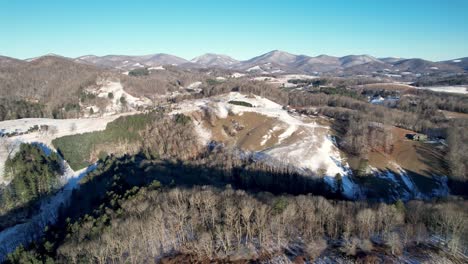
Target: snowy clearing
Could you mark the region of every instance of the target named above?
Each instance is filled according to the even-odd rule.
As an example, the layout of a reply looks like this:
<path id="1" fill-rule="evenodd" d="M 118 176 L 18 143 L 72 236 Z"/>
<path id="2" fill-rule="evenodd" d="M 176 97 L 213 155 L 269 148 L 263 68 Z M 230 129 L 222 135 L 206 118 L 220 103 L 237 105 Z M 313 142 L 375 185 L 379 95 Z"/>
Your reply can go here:
<path id="1" fill-rule="evenodd" d="M 261 66 L 256 65 L 258 66 L 254 66 L 246 70 L 247 72 L 256 71 L 262 71 L 264 70 L 259 67 Z"/>
<path id="2" fill-rule="evenodd" d="M 151 100 L 147 98 L 138 98 L 131 95 L 124 91 L 122 84 L 119 82 L 115 82 L 107 80 L 97 84 L 101 86 L 97 91 L 89 91 L 101 98 L 107 98 L 111 100 L 111 104 L 107 106 L 105 110 L 106 114 L 114 114 L 122 111 L 124 106 L 121 102 L 121 97 L 125 98 L 126 106 L 129 106 L 131 110 L 140 106 L 148 106 L 152 104 Z M 111 99 L 108 95 L 112 94 Z"/>
<path id="3" fill-rule="evenodd" d="M 8 157 L 8 153 L 4 146 L 14 144 L 17 148 L 20 143 L 41 143 L 51 148 L 53 148 L 51 143 L 53 139 L 64 136 L 104 130 L 107 124 L 122 116 L 134 114 L 135 113 L 125 113 L 117 115 L 107 116 L 96 118 L 68 119 L 31 118 L 2 121 L 0 123 L 0 130 L 2 133 L 21 132 L 25 132 L 32 127 L 45 125 L 49 127 L 47 131 L 42 130 L 1 139 L 6 141 L 4 143 L 0 148 L 0 183 L 3 182 L 4 164 Z"/>
<path id="4" fill-rule="evenodd" d="M 454 93 L 464 94 L 468 94 L 468 88 L 464 86 L 434 86 L 432 87 L 415 87 L 418 89 L 424 89 L 433 91 L 437 92 Z"/>
<path id="5" fill-rule="evenodd" d="M 239 78 L 245 76 L 245 74 L 236 72 L 232 74 L 231 77 L 234 78 Z"/>
<path id="6" fill-rule="evenodd" d="M 147 69 L 149 70 L 164 70 L 166 69 L 162 66 L 158 66 L 156 67 L 151 67 Z"/>
<path id="7" fill-rule="evenodd" d="M 269 83 L 278 85 L 284 87 L 290 88 L 297 87 L 297 85 L 293 83 L 290 82 L 290 80 L 298 80 L 296 79 L 303 80 L 309 80 L 319 78 L 316 76 L 300 74 L 287 74 L 285 75 L 280 75 L 275 77 L 267 76 L 262 76 L 253 78 L 253 80 L 262 81 L 268 82 Z"/>
<path id="8" fill-rule="evenodd" d="M 198 87 L 203 84 L 202 83 L 201 81 L 197 81 L 197 82 L 192 83 L 186 87 L 188 88 L 186 89 L 193 89 L 200 88 Z"/>
<path id="9" fill-rule="evenodd" d="M 305 122 L 302 117 L 293 115 L 284 110 L 282 106 L 270 100 L 254 95 L 247 96 L 236 92 L 214 97 L 181 102 L 177 106 L 171 114 L 184 113 L 188 114 L 201 111 L 206 108 L 211 108 L 219 119 L 228 119 L 229 113 L 240 116 L 244 113 L 252 112 L 272 118 L 280 122 L 271 127 L 259 140 L 261 146 L 265 145 L 275 131 L 285 130 L 278 137 L 278 142 L 272 147 L 263 150 L 258 157 L 267 160 L 271 159 L 283 162 L 294 166 L 306 174 L 311 172 L 332 178 L 339 174 L 345 179 L 350 172 L 347 168 L 347 164 L 343 161 L 337 148 L 329 136 L 329 127 L 320 125 L 313 121 Z M 208 127 L 202 129 L 200 123 L 196 122 L 196 130 L 199 135 L 200 141 L 208 143 L 210 134 Z M 354 192 L 354 187 L 350 179 L 343 180 L 346 193 L 352 195 Z M 237 105 L 229 104 L 228 101 L 240 101 L 249 103 L 254 107 L 249 107 Z"/>

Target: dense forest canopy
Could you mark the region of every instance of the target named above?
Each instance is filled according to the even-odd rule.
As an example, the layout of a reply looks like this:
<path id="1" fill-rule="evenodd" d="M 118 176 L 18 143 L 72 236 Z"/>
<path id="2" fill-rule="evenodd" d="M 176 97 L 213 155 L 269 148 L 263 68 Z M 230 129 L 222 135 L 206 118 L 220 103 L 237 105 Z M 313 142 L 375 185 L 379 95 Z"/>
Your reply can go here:
<path id="1" fill-rule="evenodd" d="M 7 160 L 5 166 L 5 178 L 10 181 L 9 185 L 5 187 L 1 190 L 0 208 L 2 215 L 13 209 L 28 205 L 28 203 L 36 201 L 43 196 L 45 196 L 56 190 L 60 185 L 59 177 L 62 172 L 60 157 L 54 152 L 47 153 L 39 145 L 21 144 L 18 152 L 12 157 Z"/>

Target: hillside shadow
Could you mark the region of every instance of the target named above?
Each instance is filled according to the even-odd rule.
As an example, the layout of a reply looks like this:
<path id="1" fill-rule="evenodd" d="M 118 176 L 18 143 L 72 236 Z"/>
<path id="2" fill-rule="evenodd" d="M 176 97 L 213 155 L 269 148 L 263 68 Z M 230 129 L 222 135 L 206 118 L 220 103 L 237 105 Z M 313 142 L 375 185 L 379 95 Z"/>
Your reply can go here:
<path id="1" fill-rule="evenodd" d="M 74 190 L 65 214 L 69 217 L 76 219 L 86 214 L 92 214 L 95 207 L 109 202 L 109 191 L 114 195 L 122 195 L 136 187 L 142 187 L 147 186 L 156 181 L 160 182 L 162 186 L 188 188 L 206 185 L 222 188 L 229 184 L 235 189 L 241 189 L 252 193 L 267 192 L 274 194 L 288 194 L 292 195 L 307 194 L 319 195 L 331 199 L 344 199 L 340 193 L 333 192 L 327 183 L 321 178 L 308 177 L 295 172 L 287 171 L 279 172 L 257 169 L 252 169 L 247 166 L 235 166 L 229 169 L 225 169 L 220 166 L 210 166 L 206 164 L 199 165 L 171 160 L 147 160 L 141 155 L 112 158 L 97 166 L 96 170 L 92 172 L 83 178 L 78 189 Z"/>
<path id="2" fill-rule="evenodd" d="M 40 207 L 40 201 L 47 198 L 52 196 L 52 194 L 48 195 L 45 195 L 31 201 L 21 206 L 11 209 L 0 215 L 0 233 L 6 229 L 15 225 L 20 224 L 27 222 L 30 217 L 39 211 Z"/>
<path id="3" fill-rule="evenodd" d="M 426 170 L 429 175 L 447 175 L 448 165 L 445 160 L 445 155 L 446 153 L 431 146 L 431 147 L 424 145 L 417 145 L 415 148 L 418 155 L 418 159 L 427 166 L 431 170 Z"/>

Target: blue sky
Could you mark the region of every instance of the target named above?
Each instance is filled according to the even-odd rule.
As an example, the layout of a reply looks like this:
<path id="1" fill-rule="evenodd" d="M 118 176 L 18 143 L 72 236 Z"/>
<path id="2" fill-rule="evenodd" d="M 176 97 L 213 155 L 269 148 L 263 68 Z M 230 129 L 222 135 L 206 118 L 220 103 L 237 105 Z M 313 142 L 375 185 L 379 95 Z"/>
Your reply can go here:
<path id="1" fill-rule="evenodd" d="M 371 0 L 283 1 L 229 1 L 225 0 L 211 1 L 207 0 L 187 1 L 137 1 L 40 0 L 0 0 L 0 55 L 22 58 L 28 58 L 50 53 L 73 57 L 89 54 L 101 55 L 112 54 L 139 55 L 164 52 L 190 59 L 206 52 L 223 53 L 238 59 L 246 59 L 276 49 L 313 56 L 324 54 L 339 56 L 351 54 L 369 54 L 374 56 L 419 57 L 434 60 L 442 60 L 468 56 L 468 0 L 412 0 L 403 1 Z"/>

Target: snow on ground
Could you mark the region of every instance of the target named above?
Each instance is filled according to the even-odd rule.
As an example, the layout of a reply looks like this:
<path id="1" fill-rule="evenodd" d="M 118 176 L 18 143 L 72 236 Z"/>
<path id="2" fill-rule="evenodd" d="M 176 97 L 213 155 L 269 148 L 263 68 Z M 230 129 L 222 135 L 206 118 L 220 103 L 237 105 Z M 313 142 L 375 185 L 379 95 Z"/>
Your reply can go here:
<path id="1" fill-rule="evenodd" d="M 288 74 L 284 75 L 280 75 L 275 77 L 267 76 L 262 76 L 253 78 L 253 80 L 269 82 L 268 83 L 276 84 L 280 86 L 290 88 L 297 87 L 297 85 L 288 81 L 292 80 L 296 80 L 298 79 L 305 80 L 309 80 L 314 79 L 319 77 L 316 76 L 300 74 Z"/>
<path id="2" fill-rule="evenodd" d="M 18 140 L 11 140 L 7 138 L 2 138 L 0 142 L 0 184 L 7 184 L 10 182 L 3 177 L 5 167 L 5 163 L 9 156 L 13 156 L 16 154 L 19 149 L 20 143 Z"/>
<path id="3" fill-rule="evenodd" d="M 284 140 L 288 138 L 297 130 L 298 126 L 296 125 L 289 125 L 285 131 L 281 134 L 280 134 L 278 138 L 280 143 Z"/>
<path id="4" fill-rule="evenodd" d="M 275 73 L 280 73 L 285 72 L 283 70 L 279 69 L 278 70 L 274 70 L 270 72 L 274 74 Z"/>
<path id="5" fill-rule="evenodd" d="M 215 112 L 216 116 L 223 119 L 228 117 L 229 112 L 229 108 L 226 104 L 222 102 L 218 102 L 217 104 L 216 102 Z"/>
<path id="6" fill-rule="evenodd" d="M 49 145 L 53 139 L 68 135 L 104 130 L 107 124 L 121 116 L 130 115 L 135 113 L 123 113 L 116 115 L 92 118 L 64 119 L 36 118 L 29 118 L 12 120 L 0 121 L 0 131 L 7 132 L 25 132 L 30 128 L 36 125 L 38 126 L 45 125 L 49 126 L 48 131 L 38 131 L 11 137 L 7 139 L 12 140 L 18 140 L 22 142 L 40 142 Z"/>
<path id="7" fill-rule="evenodd" d="M 259 68 L 261 67 L 257 65 L 255 66 L 254 66 L 246 70 L 247 72 L 256 71 L 263 71 L 263 69 Z"/>
<path id="8" fill-rule="evenodd" d="M 271 117 L 275 118 L 289 125 L 294 125 L 313 128 L 318 128 L 318 127 L 327 129 L 328 127 L 319 125 L 315 123 L 305 123 L 299 118 L 291 115 L 280 105 L 268 99 L 255 95 L 247 96 L 237 92 L 232 92 L 227 94 L 210 98 L 205 98 L 201 99 L 184 101 L 178 104 L 175 111 L 172 113 L 188 113 L 202 109 L 213 102 L 217 102 L 217 110 L 223 117 L 228 111 L 232 111 L 235 114 L 240 114 L 243 112 L 254 112 Z M 249 103 L 253 105 L 253 107 L 246 107 L 237 105 L 229 104 L 228 101 L 241 101 Z"/>
<path id="9" fill-rule="evenodd" d="M 5 133 L 10 132 L 24 132 L 35 125 L 39 126 L 44 125 L 50 126 L 48 131 L 37 131 L 21 135 L 1 139 L 6 141 L 0 146 L 0 183 L 4 182 L 2 176 L 3 175 L 4 163 L 8 157 L 8 151 L 3 147 L 7 144 L 14 144 L 16 150 L 21 142 L 37 144 L 48 153 L 54 150 L 51 141 L 56 138 L 69 135 L 104 130 L 107 124 L 121 116 L 135 114 L 133 113 L 126 113 L 117 115 L 95 118 L 71 119 L 26 118 L 26 119 L 9 120 L 0 122 L 0 131 Z M 62 161 L 63 170 L 64 172 L 60 180 L 63 184 L 63 188 L 53 196 L 45 200 L 41 203 L 39 213 L 33 217 L 30 221 L 11 227 L 0 232 L 0 263 L 4 258 L 6 252 L 10 252 L 21 243 L 29 241 L 33 238 L 31 234 L 39 234 L 48 223 L 54 222 L 57 215 L 57 210 L 61 203 L 66 203 L 70 196 L 73 189 L 77 188 L 79 179 L 95 168 L 95 164 L 89 167 L 76 172 L 72 170 L 66 161 Z"/>
<path id="10" fill-rule="evenodd" d="M 245 74 L 236 72 L 232 74 L 231 77 L 234 78 L 239 78 L 245 76 Z"/>
<path id="11" fill-rule="evenodd" d="M 431 87 L 415 87 L 418 89 L 425 89 L 437 92 L 454 93 L 464 94 L 468 94 L 468 87 L 464 86 L 435 86 Z"/>
<path id="12" fill-rule="evenodd" d="M 451 61 L 457 63 L 461 62 L 462 61 L 458 59 L 456 60 Z"/>
<path id="13" fill-rule="evenodd" d="M 269 76 L 260 76 L 252 78 L 252 80 L 257 81 L 264 81 L 273 82 L 277 82 L 277 79 L 273 77 Z"/>
<path id="14" fill-rule="evenodd" d="M 151 67 L 147 69 L 149 70 L 164 70 L 166 69 L 162 66 L 158 66 L 156 67 Z"/>
<path id="15" fill-rule="evenodd" d="M 4 147 L 7 144 L 16 144 L 18 147 L 20 142 L 29 143 L 41 143 L 51 148 L 53 148 L 51 143 L 53 139 L 64 136 L 89 132 L 104 130 L 107 124 L 121 116 L 130 115 L 134 113 L 125 113 L 123 114 L 94 118 L 68 119 L 31 118 L 2 121 L 0 123 L 0 129 L 3 133 L 14 132 L 25 132 L 30 128 L 36 125 L 38 126 L 45 125 L 49 126 L 48 131 L 37 131 L 21 135 L 5 138 L 3 138 L 5 145 L 0 147 L 0 183 L 4 181 L 3 177 L 4 169 L 4 164 L 8 157 L 8 153 Z"/>
<path id="16" fill-rule="evenodd" d="M 279 137 L 279 143 L 276 145 L 257 154 L 258 159 L 272 159 L 281 161 L 294 166 L 305 173 L 312 172 L 316 173 L 320 172 L 328 178 L 328 182 L 333 182 L 333 178 L 339 173 L 342 177 L 345 194 L 354 197 L 356 192 L 356 186 L 349 177 L 351 173 L 347 164 L 343 161 L 337 148 L 329 136 L 329 127 L 320 125 L 313 122 L 304 122 L 300 116 L 294 116 L 289 113 L 280 105 L 268 99 L 253 95 L 249 96 L 235 92 L 210 98 L 206 98 L 180 102 L 171 114 L 182 113 L 189 113 L 202 110 L 207 107 L 212 107 L 219 118 L 227 118 L 229 112 L 239 115 L 245 112 L 253 112 L 270 117 L 272 117 L 285 124 L 278 128 L 274 127 L 262 138 L 262 143 L 265 144 L 273 132 L 282 128 L 286 130 Z M 200 132 L 200 128 L 197 128 L 201 141 L 207 142 L 209 135 L 206 131 Z M 248 107 L 230 104 L 229 101 L 241 101 L 249 103 L 254 107 Z M 304 133 L 299 135 L 299 130 Z"/>
<path id="17" fill-rule="evenodd" d="M 30 242 L 33 238 L 33 236 L 40 236 L 46 226 L 57 221 L 58 211 L 60 205 L 68 203 L 73 190 L 79 187 L 78 181 L 88 173 L 96 168 L 96 164 L 75 172 L 68 165 L 65 160 L 63 163 L 64 170 L 64 174 L 61 179 L 66 183 L 61 190 L 51 197 L 44 199 L 41 203 L 39 212 L 27 222 L 19 224 L 1 231 L 0 234 L 0 262 L 3 261 L 7 254 L 15 249 L 19 244 Z"/>
<path id="18" fill-rule="evenodd" d="M 381 96 L 378 97 L 374 98 L 373 97 L 370 101 L 371 104 L 382 104 L 385 100 L 386 99 Z"/>
<path id="19" fill-rule="evenodd" d="M 370 167 L 372 174 L 379 178 L 384 179 L 389 182 L 392 186 L 391 190 L 392 190 L 393 195 L 392 195 L 395 200 L 398 199 L 408 200 L 413 199 L 430 199 L 434 197 L 444 197 L 449 195 L 449 189 L 447 183 L 448 179 L 447 176 L 439 175 L 433 175 L 432 179 L 437 185 L 430 194 L 421 192 L 414 180 L 412 176 L 405 170 L 400 166 L 394 162 L 390 162 L 389 164 L 394 170 L 389 169 L 382 171 L 372 167 Z"/>
<path id="20" fill-rule="evenodd" d="M 266 144 L 266 143 L 271 137 L 274 132 L 279 130 L 282 128 L 279 126 L 275 126 L 269 130 L 267 134 L 262 137 L 262 142 L 260 143 L 262 146 Z"/>
<path id="21" fill-rule="evenodd" d="M 96 91 L 90 91 L 94 93 L 99 97 L 104 98 L 108 98 L 111 100 L 112 104 L 108 105 L 105 110 L 106 114 L 113 114 L 117 113 L 121 111 L 123 107 L 122 103 L 120 101 L 121 97 L 125 98 L 127 106 L 130 106 L 131 108 L 135 108 L 139 106 L 147 106 L 152 104 L 151 100 L 147 98 L 138 98 L 131 95 L 124 91 L 122 84 L 119 82 L 115 82 L 107 80 L 97 84 L 102 86 Z M 110 92 L 113 96 L 112 100 L 109 97 Z"/>
<path id="22" fill-rule="evenodd" d="M 195 89 L 199 88 L 202 83 L 201 81 L 196 81 L 198 82 L 191 83 L 191 84 L 187 86 L 187 89 Z"/>
<path id="23" fill-rule="evenodd" d="M 212 138 L 211 132 L 203 126 L 201 122 L 195 121 L 194 129 L 198 136 L 198 139 L 201 145 L 207 145 L 211 140 L 211 136 Z"/>
<path id="24" fill-rule="evenodd" d="M 345 175 L 345 172 L 341 164 L 337 164 L 336 160 L 341 160 L 338 150 L 328 138 L 320 133 L 315 133 L 314 128 L 309 128 L 305 130 L 307 134 L 300 140 L 288 145 L 275 147 L 266 151 L 267 154 L 280 160 L 284 161 L 289 164 L 293 164 L 297 167 L 303 169 L 307 169 L 314 172 L 318 172 L 323 170 L 324 175 L 333 176 L 337 174 Z"/>

